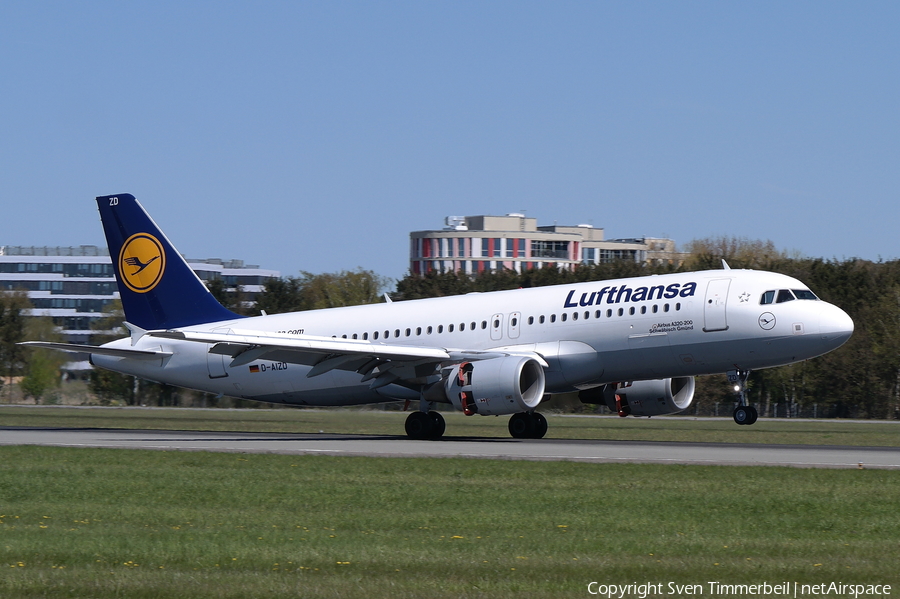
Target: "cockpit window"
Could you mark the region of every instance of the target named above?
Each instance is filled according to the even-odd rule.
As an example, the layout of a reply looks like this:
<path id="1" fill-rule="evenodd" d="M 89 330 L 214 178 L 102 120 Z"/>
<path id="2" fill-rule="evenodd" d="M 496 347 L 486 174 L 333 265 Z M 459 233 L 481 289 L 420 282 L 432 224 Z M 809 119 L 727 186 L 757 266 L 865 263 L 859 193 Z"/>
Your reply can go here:
<path id="1" fill-rule="evenodd" d="M 770 290 L 763 293 L 761 297 L 760 304 L 765 305 L 775 303 L 784 303 L 795 299 L 806 300 L 818 300 L 818 298 L 814 293 L 807 289 L 793 290 L 781 289 L 783 290 Z"/>
<path id="2" fill-rule="evenodd" d="M 794 294 L 792 294 L 790 290 L 783 289 L 778 291 L 776 303 L 782 303 L 795 300 Z"/>
<path id="3" fill-rule="evenodd" d="M 814 293 L 807 289 L 800 290 L 794 289 L 793 293 L 797 299 L 804 300 L 817 300 L 818 298 Z"/>

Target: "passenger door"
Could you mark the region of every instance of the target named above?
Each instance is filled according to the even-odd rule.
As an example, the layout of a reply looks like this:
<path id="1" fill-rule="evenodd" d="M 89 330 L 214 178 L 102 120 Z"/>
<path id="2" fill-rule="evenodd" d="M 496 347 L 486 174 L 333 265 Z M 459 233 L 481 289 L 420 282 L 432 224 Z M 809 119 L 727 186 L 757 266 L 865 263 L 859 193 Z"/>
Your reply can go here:
<path id="1" fill-rule="evenodd" d="M 726 305 L 727 295 L 730 285 L 731 279 L 715 279 L 708 282 L 704 306 L 704 332 L 723 331 L 728 329 L 726 310 Z"/>

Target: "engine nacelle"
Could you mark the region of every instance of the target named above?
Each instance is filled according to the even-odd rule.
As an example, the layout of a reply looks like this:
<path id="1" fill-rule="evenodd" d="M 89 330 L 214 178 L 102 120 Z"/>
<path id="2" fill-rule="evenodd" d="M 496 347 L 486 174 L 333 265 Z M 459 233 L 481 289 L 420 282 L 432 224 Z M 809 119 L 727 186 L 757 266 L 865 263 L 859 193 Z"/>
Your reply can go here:
<path id="1" fill-rule="evenodd" d="M 640 416 L 651 416 L 677 413 L 689 407 L 692 402 L 695 390 L 695 381 L 693 377 L 678 377 L 677 378 L 637 381 L 620 385 L 613 393 L 613 405 L 615 405 L 615 395 L 619 396 L 619 406 L 627 405 L 631 415 Z"/>
<path id="2" fill-rule="evenodd" d="M 611 410 L 616 411 L 622 416 L 632 415 L 637 416 L 651 416 L 677 413 L 689 407 L 692 402 L 695 390 L 695 382 L 693 377 L 679 377 L 675 378 L 637 381 L 619 384 L 609 384 L 600 388 L 583 391 L 578 396 L 586 403 L 599 403 L 600 397 Z"/>
<path id="3" fill-rule="evenodd" d="M 544 369 L 536 359 L 525 356 L 506 356 L 486 360 L 462 363 L 454 366 L 443 382 L 444 391 L 452 404 L 467 415 L 477 414 L 486 415 L 504 415 L 533 410 L 540 402 L 544 394 L 545 384 Z"/>

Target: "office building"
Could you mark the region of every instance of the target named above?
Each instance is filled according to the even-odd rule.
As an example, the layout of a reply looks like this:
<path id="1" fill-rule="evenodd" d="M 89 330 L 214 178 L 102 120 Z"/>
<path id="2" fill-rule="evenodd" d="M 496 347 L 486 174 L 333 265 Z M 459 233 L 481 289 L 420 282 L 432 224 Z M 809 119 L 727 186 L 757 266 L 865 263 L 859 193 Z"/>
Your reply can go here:
<path id="1" fill-rule="evenodd" d="M 432 271 L 445 272 L 452 271 L 473 274 L 487 270 L 508 269 L 520 272 L 549 265 L 570 270 L 581 264 L 598 264 L 623 259 L 652 264 L 671 263 L 680 264 L 685 256 L 677 252 L 674 240 L 661 238 L 641 238 L 606 240 L 603 229 L 584 224 L 575 226 L 537 226 L 537 219 L 520 214 L 510 214 L 503 216 L 450 216 L 445 219 L 445 227 L 441 230 L 417 231 L 410 233 L 410 271 L 416 275 Z"/>
<path id="2" fill-rule="evenodd" d="M 74 247 L 0 246 L 0 291 L 25 289 L 33 306 L 31 315 L 51 317 L 70 343 L 89 343 L 93 323 L 104 316 L 103 308 L 120 298 L 108 249 L 90 245 Z M 253 302 L 257 293 L 261 292 L 266 281 L 280 276 L 280 272 L 245 264 L 241 260 L 187 259 L 188 263 L 201 280 L 222 279 L 228 288 L 240 287 L 246 301 Z"/>

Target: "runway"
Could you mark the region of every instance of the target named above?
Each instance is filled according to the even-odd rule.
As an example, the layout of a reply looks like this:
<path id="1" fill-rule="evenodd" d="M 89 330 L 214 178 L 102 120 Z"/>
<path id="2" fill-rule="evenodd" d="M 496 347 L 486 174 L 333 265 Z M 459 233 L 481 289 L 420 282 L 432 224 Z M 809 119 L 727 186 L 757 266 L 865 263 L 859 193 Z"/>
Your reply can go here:
<path id="1" fill-rule="evenodd" d="M 593 462 L 598 463 L 643 463 L 745 466 L 749 465 L 830 468 L 865 468 L 900 469 L 900 447 L 871 447 L 651 442 L 586 440 L 530 440 L 447 437 L 439 441 L 416 441 L 396 436 L 262 433 L 237 433 L 142 430 L 20 428 L 0 428 L 0 445 L 35 445 L 65 447 L 89 447 L 180 451 L 200 451 L 347 456 L 392 457 L 465 458 Z"/>

